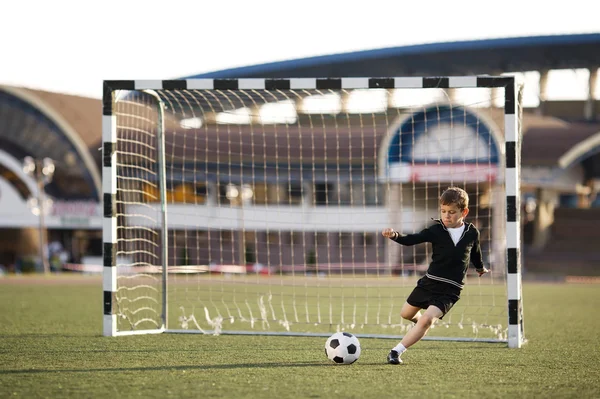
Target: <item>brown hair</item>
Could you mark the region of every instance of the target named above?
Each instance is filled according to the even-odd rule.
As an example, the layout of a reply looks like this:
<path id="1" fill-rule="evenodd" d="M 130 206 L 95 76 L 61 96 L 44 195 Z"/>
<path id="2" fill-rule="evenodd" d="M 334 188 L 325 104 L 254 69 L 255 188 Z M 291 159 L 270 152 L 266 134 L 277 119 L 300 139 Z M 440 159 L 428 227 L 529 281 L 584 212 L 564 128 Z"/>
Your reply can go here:
<path id="1" fill-rule="evenodd" d="M 469 197 L 466 191 L 458 187 L 450 187 L 444 191 L 440 197 L 440 205 L 455 205 L 462 211 L 468 208 L 469 202 Z"/>

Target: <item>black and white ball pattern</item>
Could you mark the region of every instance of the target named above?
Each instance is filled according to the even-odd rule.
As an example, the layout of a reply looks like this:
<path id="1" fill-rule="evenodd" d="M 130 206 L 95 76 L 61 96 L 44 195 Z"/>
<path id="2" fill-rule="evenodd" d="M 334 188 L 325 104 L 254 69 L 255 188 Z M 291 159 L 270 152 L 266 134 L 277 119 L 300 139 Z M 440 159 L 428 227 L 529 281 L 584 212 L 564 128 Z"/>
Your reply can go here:
<path id="1" fill-rule="evenodd" d="M 347 332 L 337 332 L 327 339 L 325 346 L 325 353 L 330 360 L 337 364 L 352 364 L 360 357 L 361 349 L 358 338 L 352 334 Z"/>

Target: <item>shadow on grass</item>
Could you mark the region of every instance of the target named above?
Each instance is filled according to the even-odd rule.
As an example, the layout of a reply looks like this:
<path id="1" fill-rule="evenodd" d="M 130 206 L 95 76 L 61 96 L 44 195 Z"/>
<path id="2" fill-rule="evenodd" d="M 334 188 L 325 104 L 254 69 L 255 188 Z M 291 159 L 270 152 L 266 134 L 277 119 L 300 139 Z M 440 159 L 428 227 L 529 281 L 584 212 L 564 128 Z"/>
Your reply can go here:
<path id="1" fill-rule="evenodd" d="M 116 368 L 98 368 L 76 369 L 29 369 L 7 370 L 0 370 L 0 375 L 23 374 L 67 373 L 85 373 L 108 372 L 146 371 L 169 371 L 192 370 L 245 369 L 278 368 L 317 367 L 341 367 L 332 363 L 318 362 L 298 362 L 294 363 L 284 362 L 274 362 L 272 363 L 248 363 L 234 364 L 212 365 L 189 365 L 171 366 L 149 367 L 134 367 L 128 368 L 124 367 Z M 356 364 L 351 366 L 356 368 Z"/>
<path id="2" fill-rule="evenodd" d="M 66 334 L 62 332 L 58 332 L 54 333 L 26 333 L 4 334 L 0 334 L 0 339 L 5 338 L 14 338 L 18 339 L 27 338 L 104 338 L 102 335 L 98 334 L 80 333 L 82 334 Z"/>

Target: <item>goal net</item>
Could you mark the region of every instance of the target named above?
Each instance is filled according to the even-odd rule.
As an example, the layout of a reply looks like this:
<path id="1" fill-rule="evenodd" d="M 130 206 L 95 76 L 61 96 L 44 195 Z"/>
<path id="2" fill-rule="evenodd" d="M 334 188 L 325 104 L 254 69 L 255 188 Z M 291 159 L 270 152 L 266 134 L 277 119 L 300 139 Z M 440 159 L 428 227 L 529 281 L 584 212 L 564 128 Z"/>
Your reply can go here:
<path id="1" fill-rule="evenodd" d="M 449 186 L 463 187 L 470 197 L 468 220 L 480 230 L 484 262 L 492 271 L 480 279 L 471 267 L 459 302 L 430 332 L 427 339 L 501 341 L 518 348 L 523 340 L 519 237 L 520 89 L 512 77 L 438 77 L 434 78 L 250 79 L 203 79 L 164 81 L 106 81 L 103 105 L 104 266 L 104 335 L 168 332 L 234 334 L 328 335 L 342 329 L 366 337 L 401 337 L 413 324 L 399 317 L 402 305 L 431 260 L 431 244 L 403 247 L 381 236 L 382 229 L 389 227 L 406 234 L 418 232 L 439 218 L 439 196 Z"/>

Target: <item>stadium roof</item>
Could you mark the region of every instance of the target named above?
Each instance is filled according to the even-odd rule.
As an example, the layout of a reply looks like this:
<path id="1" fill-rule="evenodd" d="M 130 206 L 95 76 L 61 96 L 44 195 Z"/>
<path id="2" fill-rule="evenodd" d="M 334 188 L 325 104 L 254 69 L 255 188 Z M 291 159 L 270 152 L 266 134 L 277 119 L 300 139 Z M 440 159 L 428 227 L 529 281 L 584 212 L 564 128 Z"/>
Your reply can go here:
<path id="1" fill-rule="evenodd" d="M 490 74 L 495 75 L 506 72 L 517 72 L 535 70 L 584 68 L 597 68 L 600 64 L 600 33 L 584 34 L 520 37 L 425 44 L 352 52 L 283 61 L 230 69 L 195 75 L 187 78 L 242 78 L 265 77 L 275 78 L 310 77 L 363 77 L 396 76 L 445 76 Z"/>

